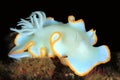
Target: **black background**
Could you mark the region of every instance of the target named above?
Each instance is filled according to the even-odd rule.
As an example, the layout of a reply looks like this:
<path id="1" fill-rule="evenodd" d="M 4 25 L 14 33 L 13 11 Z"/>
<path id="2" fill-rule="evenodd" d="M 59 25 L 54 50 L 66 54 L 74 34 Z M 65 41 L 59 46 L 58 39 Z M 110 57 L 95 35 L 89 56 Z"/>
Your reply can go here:
<path id="1" fill-rule="evenodd" d="M 120 38 L 120 33 L 119 26 L 120 28 L 119 11 L 120 9 L 118 4 L 116 3 L 118 2 L 98 2 L 84 1 L 84 2 L 80 0 L 66 0 L 62 1 L 44 0 L 31 0 L 27 1 L 23 0 L 13 0 L 9 2 L 0 2 L 0 40 L 0 54 L 4 54 L 8 53 L 7 47 L 6 44 L 6 38 L 11 32 L 9 28 L 12 27 L 16 27 L 18 21 L 20 21 L 20 18 L 24 18 L 29 17 L 30 14 L 35 11 L 44 11 L 48 17 L 50 16 L 59 21 L 61 21 L 65 23 L 67 23 L 67 19 L 69 15 L 73 15 L 77 18 L 75 19 L 82 19 L 85 21 L 85 25 L 87 30 L 92 29 L 92 28 L 95 29 L 98 37 L 98 41 L 96 45 L 97 46 L 103 45 L 104 44 L 108 45 L 111 51 L 114 52 L 119 51 L 120 49 L 120 41 L 119 36 Z"/>

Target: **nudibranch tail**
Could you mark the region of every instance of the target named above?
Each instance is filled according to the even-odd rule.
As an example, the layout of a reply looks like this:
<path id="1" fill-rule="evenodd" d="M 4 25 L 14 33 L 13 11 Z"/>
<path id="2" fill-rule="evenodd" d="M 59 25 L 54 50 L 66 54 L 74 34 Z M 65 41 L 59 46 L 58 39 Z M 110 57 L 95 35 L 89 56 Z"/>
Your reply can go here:
<path id="1" fill-rule="evenodd" d="M 15 54 L 10 54 L 9 57 L 19 60 L 19 59 L 27 57 L 33 57 L 27 52 L 21 52 L 23 53 Z"/>
<path id="2" fill-rule="evenodd" d="M 17 54 L 22 53 L 29 49 L 30 47 L 34 45 L 34 42 L 30 41 L 24 45 L 16 46 L 9 52 L 9 55 L 13 54 Z"/>

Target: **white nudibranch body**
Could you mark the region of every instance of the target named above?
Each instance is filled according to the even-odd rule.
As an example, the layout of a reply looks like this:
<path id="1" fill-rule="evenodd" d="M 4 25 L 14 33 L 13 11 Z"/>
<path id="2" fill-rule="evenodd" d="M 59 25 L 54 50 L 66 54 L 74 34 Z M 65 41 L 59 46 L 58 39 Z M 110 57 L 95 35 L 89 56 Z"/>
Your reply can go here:
<path id="1" fill-rule="evenodd" d="M 47 56 L 49 57 L 53 57 L 57 56 L 61 61 L 61 63 L 65 65 L 70 67 L 70 69 L 74 71 L 76 75 L 83 76 L 90 72 L 94 67 L 100 64 L 108 62 L 110 59 L 110 52 L 109 48 L 105 45 L 99 46 L 100 47 L 96 47 L 92 46 L 97 42 L 96 30 L 95 32 L 92 28 L 90 31 L 86 31 L 84 22 L 82 19 L 75 21 L 75 20 L 74 16 L 69 16 L 68 19 L 68 23 L 65 24 L 61 22 L 59 22 L 55 20 L 51 17 L 46 18 L 46 16 L 44 12 L 40 11 L 35 11 L 37 12 L 33 12 L 28 19 L 30 20 L 21 19 L 21 20 L 18 24 L 18 26 L 21 26 L 21 29 L 17 29 L 11 28 L 11 30 L 17 32 L 18 34 L 15 39 L 14 41 L 15 45 L 15 47 L 10 51 L 8 56 L 16 59 L 20 59 L 25 57 L 29 57 L 34 58 L 38 57 L 42 58 Z"/>

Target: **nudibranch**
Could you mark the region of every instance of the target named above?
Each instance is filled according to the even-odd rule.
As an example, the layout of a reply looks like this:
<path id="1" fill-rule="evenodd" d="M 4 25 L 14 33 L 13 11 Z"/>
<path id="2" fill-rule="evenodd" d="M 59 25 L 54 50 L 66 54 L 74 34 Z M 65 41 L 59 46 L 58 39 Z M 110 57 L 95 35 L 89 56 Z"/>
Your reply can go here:
<path id="1" fill-rule="evenodd" d="M 92 29 L 88 31 L 86 31 L 84 21 L 81 19 L 76 21 L 74 16 L 72 16 L 72 15 L 68 17 L 68 23 L 65 24 L 65 23 L 54 20 L 54 18 L 50 17 L 46 17 L 45 13 L 41 11 L 35 11 L 26 19 L 20 19 L 22 20 L 18 22 L 18 26 L 21 26 L 21 29 L 9 28 L 13 31 L 17 32 L 18 34 L 15 39 L 14 41 L 15 47 L 12 48 L 8 55 L 8 56 L 19 60 L 20 59 L 26 57 L 36 58 L 37 57 L 42 58 L 47 56 L 50 57 L 54 57 L 56 56 L 60 59 L 61 63 L 67 66 L 76 74 L 80 76 L 83 76 L 90 72 L 95 66 L 108 62 L 110 59 L 110 51 L 107 45 L 102 45 L 98 47 L 94 47 L 94 43 L 95 45 L 97 41 L 97 38 L 96 31 Z"/>

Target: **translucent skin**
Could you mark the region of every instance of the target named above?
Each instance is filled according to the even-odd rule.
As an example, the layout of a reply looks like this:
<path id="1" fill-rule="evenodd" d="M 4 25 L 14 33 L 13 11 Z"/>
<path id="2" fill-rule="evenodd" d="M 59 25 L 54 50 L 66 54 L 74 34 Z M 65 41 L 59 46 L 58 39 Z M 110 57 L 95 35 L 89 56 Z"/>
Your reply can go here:
<path id="1" fill-rule="evenodd" d="M 25 57 L 29 57 L 33 58 L 37 57 L 42 58 L 48 56 L 48 57 L 52 57 L 57 56 L 61 61 L 61 63 L 65 65 L 71 67 L 69 68 L 75 72 L 76 75 L 83 76 L 90 72 L 94 67 L 100 64 L 108 62 L 110 59 L 110 52 L 109 48 L 105 45 L 104 45 L 97 47 L 92 46 L 97 43 L 97 36 L 94 30 L 92 28 L 90 31 L 86 31 L 84 22 L 82 19 L 75 21 L 75 20 L 74 16 L 69 16 L 68 19 L 68 23 L 65 24 L 61 22 L 55 21 L 52 17 L 46 18 L 46 17 L 44 13 L 45 12 L 37 11 L 31 14 L 28 21 L 23 19 L 20 21 L 18 25 L 22 27 L 20 30 L 11 28 L 12 31 L 14 31 L 18 32 L 18 34 L 15 39 L 14 42 L 16 46 L 10 51 L 9 56 L 10 57 L 17 59 L 20 59 Z M 64 58 L 63 57 L 63 56 L 68 56 Z"/>

